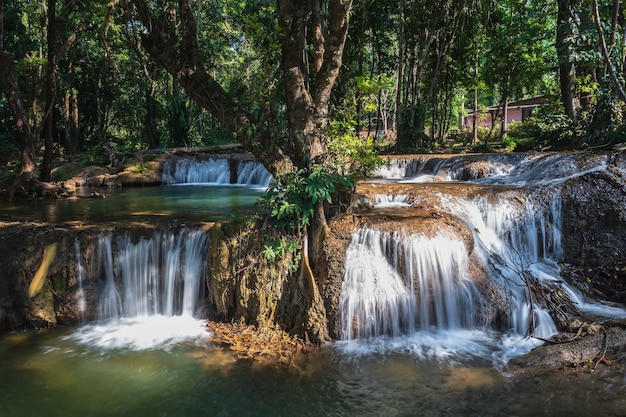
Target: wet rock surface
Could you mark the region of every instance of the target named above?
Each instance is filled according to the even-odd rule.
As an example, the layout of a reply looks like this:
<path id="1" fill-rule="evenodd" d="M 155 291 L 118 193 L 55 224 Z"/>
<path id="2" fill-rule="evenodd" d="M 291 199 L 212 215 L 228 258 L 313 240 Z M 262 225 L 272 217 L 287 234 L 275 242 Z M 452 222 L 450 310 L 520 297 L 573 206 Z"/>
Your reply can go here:
<path id="1" fill-rule="evenodd" d="M 597 266 L 610 265 L 626 258 L 626 186 L 620 170 L 595 172 L 569 181 L 565 186 L 561 195 L 563 202 L 563 245 L 565 262 L 582 266 Z"/>

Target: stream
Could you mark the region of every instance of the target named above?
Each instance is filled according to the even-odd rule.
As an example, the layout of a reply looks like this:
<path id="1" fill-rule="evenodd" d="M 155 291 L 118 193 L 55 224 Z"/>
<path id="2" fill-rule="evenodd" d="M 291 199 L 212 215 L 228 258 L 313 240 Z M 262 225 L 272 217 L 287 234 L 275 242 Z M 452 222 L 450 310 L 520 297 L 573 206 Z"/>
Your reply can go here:
<path id="1" fill-rule="evenodd" d="M 527 334 L 531 323 L 536 337 L 548 338 L 557 332 L 555 323 L 543 307 L 526 296 L 524 277 L 531 273 L 539 285 L 556 286 L 587 313 L 599 317 L 626 318 L 625 306 L 587 298 L 575 288 L 560 281 L 558 273 L 562 259 L 560 186 L 570 178 L 606 169 L 607 161 L 601 158 L 583 162 L 568 155 L 515 155 L 475 161 L 462 157 L 395 158 L 369 182 L 366 203 L 382 213 L 406 212 L 421 206 L 435 206 L 461 221 L 472 232 L 473 252 L 470 260 L 464 242 L 443 230 L 433 235 L 382 230 L 367 225 L 354 231 L 348 249 L 339 305 L 340 340 L 298 358 L 293 368 L 241 360 L 213 343 L 201 317 L 207 232 L 187 227 L 158 229 L 139 240 L 126 235 L 102 235 L 98 242 L 99 275 L 105 284 L 99 296 L 98 319 L 81 325 L 0 334 L 0 416 L 28 416 L 452 416 L 623 415 L 626 408 L 626 369 L 623 359 L 611 365 L 589 369 L 549 368 L 509 369 L 508 361 L 543 343 Z M 176 223 L 214 221 L 249 212 L 269 179 L 246 180 L 245 175 L 260 176 L 251 164 L 238 177 L 238 185 L 226 184 L 223 161 L 195 164 L 179 161 L 166 172 L 165 187 L 111 191 L 106 199 L 81 199 L 71 202 L 41 202 L 31 211 L 18 204 L 1 207 L 0 220 L 63 222 L 163 221 Z M 494 313 L 494 298 L 508 308 Z M 478 268 L 484 275 L 482 283 L 474 279 Z M 77 306 L 82 304 L 82 283 L 77 295 Z M 79 269 L 81 245 L 75 242 Z"/>

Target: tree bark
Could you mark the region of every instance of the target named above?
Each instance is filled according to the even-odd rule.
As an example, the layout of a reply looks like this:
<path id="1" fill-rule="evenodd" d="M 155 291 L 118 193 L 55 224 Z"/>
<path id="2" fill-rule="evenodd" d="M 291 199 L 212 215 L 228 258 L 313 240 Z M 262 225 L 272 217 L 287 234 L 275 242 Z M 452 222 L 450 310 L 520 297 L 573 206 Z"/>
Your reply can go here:
<path id="1" fill-rule="evenodd" d="M 14 122 L 17 139 L 17 145 L 19 149 L 21 167 L 19 175 L 19 179 L 25 183 L 35 177 L 36 173 L 36 159 L 33 138 L 27 115 L 25 111 L 21 100 L 17 77 L 16 77 L 12 60 L 5 54 L 3 50 L 0 50 L 0 82 L 2 86 L 2 91 L 7 99 L 10 112 Z"/>
<path id="2" fill-rule="evenodd" d="M 7 198 L 11 200 L 19 193 L 29 195 L 35 194 L 40 195 L 47 192 L 54 193 L 61 189 L 44 182 L 39 181 L 36 177 L 36 170 L 37 166 L 34 145 L 34 139 L 23 104 L 20 98 L 20 92 L 12 60 L 5 54 L 3 50 L 0 50 L 0 89 L 6 97 L 8 102 L 8 106 L 15 125 L 16 140 L 19 151 L 20 161 L 20 172 L 18 178 L 7 190 Z"/>
<path id="3" fill-rule="evenodd" d="M 571 47 L 569 39 L 572 37 L 571 18 L 573 4 L 572 0 L 557 0 L 558 9 L 556 35 L 556 39 L 561 97 L 565 113 L 573 122 L 577 122 L 577 112 L 578 104 L 576 98 L 576 89 L 574 79 L 574 67 L 571 61 Z"/>

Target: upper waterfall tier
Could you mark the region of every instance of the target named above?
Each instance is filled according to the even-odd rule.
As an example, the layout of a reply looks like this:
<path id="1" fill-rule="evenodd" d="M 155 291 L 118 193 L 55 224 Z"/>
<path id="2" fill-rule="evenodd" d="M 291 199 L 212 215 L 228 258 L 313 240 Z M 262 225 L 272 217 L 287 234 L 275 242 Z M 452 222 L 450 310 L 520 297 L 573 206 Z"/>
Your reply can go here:
<path id="1" fill-rule="evenodd" d="M 272 176 L 260 162 L 252 160 L 241 160 L 222 157 L 210 157 L 206 158 L 192 157 L 172 157 L 167 159 L 163 165 L 162 182 L 166 184 L 213 184 L 226 185 L 233 184 L 255 186 L 267 188 L 273 180 Z"/>
<path id="2" fill-rule="evenodd" d="M 403 182 L 425 182 L 466 181 L 485 184 L 505 184 L 516 185 L 545 184 L 556 181 L 560 181 L 594 171 L 606 169 L 610 158 L 606 155 L 596 155 L 576 153 L 546 153 L 540 154 L 527 153 L 523 154 L 479 154 L 457 155 L 415 155 L 387 157 L 388 165 L 380 168 L 374 172 L 373 177 L 378 178 L 397 180 Z"/>

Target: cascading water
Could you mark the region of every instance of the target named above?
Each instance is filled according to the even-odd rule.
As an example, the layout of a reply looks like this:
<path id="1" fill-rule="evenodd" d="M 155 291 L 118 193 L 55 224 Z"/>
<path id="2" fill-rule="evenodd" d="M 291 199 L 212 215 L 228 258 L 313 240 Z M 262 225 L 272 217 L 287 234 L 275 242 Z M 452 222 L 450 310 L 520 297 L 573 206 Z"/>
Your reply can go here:
<path id="1" fill-rule="evenodd" d="M 191 158 L 169 158 L 164 164 L 162 178 L 163 183 L 168 184 L 204 184 L 227 185 L 231 184 L 232 177 L 231 172 L 231 162 L 228 158 L 218 157 L 212 157 L 203 159 Z M 256 161 L 244 161 L 236 162 L 237 167 L 236 184 L 267 188 L 273 180 L 272 176 L 262 164 Z"/>
<path id="2" fill-rule="evenodd" d="M 229 160 L 225 158 L 210 158 L 206 159 L 184 158 L 170 158 L 164 163 L 163 174 L 163 182 L 167 184 L 198 184 L 202 183 L 225 184 L 230 184 L 230 171 Z"/>
<path id="3" fill-rule="evenodd" d="M 202 321 L 194 318 L 201 295 L 200 290 L 208 248 L 208 232 L 184 228 L 177 233 L 168 230 L 157 232 L 150 238 L 141 237 L 135 244 L 129 235 L 118 236 L 115 255 L 113 249 L 112 236 L 102 236 L 99 246 L 100 269 L 104 282 L 98 310 L 99 321 L 79 329 L 74 336 L 88 344 L 103 347 L 129 347 L 139 349 L 153 347 L 207 335 Z"/>
<path id="4" fill-rule="evenodd" d="M 414 183 L 438 181 L 467 181 L 483 184 L 513 184 L 519 186 L 532 184 L 537 185 L 544 185 L 606 168 L 607 158 L 600 162 L 594 161 L 588 166 L 578 166 L 579 159 L 577 154 L 531 154 L 472 155 L 444 157 L 426 156 L 397 157 L 389 159 L 389 164 L 376 170 L 373 174 L 375 178 L 392 179 L 407 183 Z"/>
<path id="5" fill-rule="evenodd" d="M 340 332 L 343 340 L 361 340 L 361 343 L 344 342 L 347 349 L 383 350 L 396 349 L 441 357 L 460 355 L 487 357 L 498 363 L 505 363 L 510 357 L 526 352 L 541 342 L 528 336 L 544 339 L 551 337 L 558 330 L 550 313 L 530 296 L 529 286 L 537 284 L 558 288 L 585 313 L 608 317 L 626 317 L 626 311 L 622 308 L 587 301 L 578 290 L 561 281 L 559 262 L 563 255 L 561 244 L 562 210 L 559 185 L 569 178 L 602 169 L 604 163 L 579 168 L 570 155 L 514 157 L 504 169 L 506 158 L 494 156 L 497 169 L 490 169 L 488 161 L 481 163 L 482 172 L 488 174 L 481 178 L 465 173 L 464 177 L 489 191 L 474 197 L 462 197 L 463 193 L 435 192 L 440 210 L 462 220 L 473 233 L 475 243 L 473 251 L 491 285 L 504 300 L 506 309 L 493 318 L 482 312 L 489 309 L 490 294 L 479 291 L 472 281 L 466 249 L 459 239 L 445 235 L 429 238 L 419 235 L 406 235 L 363 228 L 354 233 L 346 255 L 346 267 L 340 301 Z M 432 180 L 436 173 L 438 181 L 458 181 L 465 167 L 457 160 L 439 160 L 429 163 L 420 158 L 415 165 L 428 172 Z M 376 196 L 374 207 L 389 207 L 385 202 L 393 200 L 393 196 Z M 419 178 L 424 176 L 424 170 L 411 173 Z M 530 184 L 537 186 L 523 189 L 518 186 Z M 400 164 L 406 168 L 409 162 L 404 161 Z M 391 167 L 390 172 L 402 171 Z"/>
<path id="6" fill-rule="evenodd" d="M 269 172 L 264 166 L 256 161 L 241 161 L 238 165 L 237 183 L 240 184 L 258 186 L 265 188 L 269 187 L 274 180 L 273 176 Z"/>
<path id="7" fill-rule="evenodd" d="M 443 236 L 438 236 L 431 239 L 416 235 L 404 236 L 397 233 L 381 232 L 365 228 L 355 232 L 346 255 L 345 279 L 343 283 L 340 304 L 342 339 L 361 339 L 385 335 L 396 336 L 413 332 L 417 329 L 450 329 L 473 328 L 475 320 L 475 305 L 483 303 L 473 284 L 467 277 L 467 251 L 462 242 Z"/>
<path id="8" fill-rule="evenodd" d="M 411 200 L 409 196 L 403 194 L 387 195 L 383 194 L 375 195 L 375 201 L 373 201 L 373 205 L 380 208 L 387 207 L 405 207 L 411 205 Z"/>
<path id="9" fill-rule="evenodd" d="M 128 234 L 118 238 L 116 260 L 112 259 L 111 236 L 104 236 L 100 242 L 100 262 L 106 278 L 105 290 L 101 300 L 99 312 L 101 319 L 124 317 L 159 315 L 169 316 L 178 315 L 194 315 L 199 296 L 200 279 L 203 271 L 207 248 L 208 234 L 200 230 L 182 229 L 178 234 L 168 231 L 156 232 L 152 238 L 141 238 L 134 244 Z"/>

